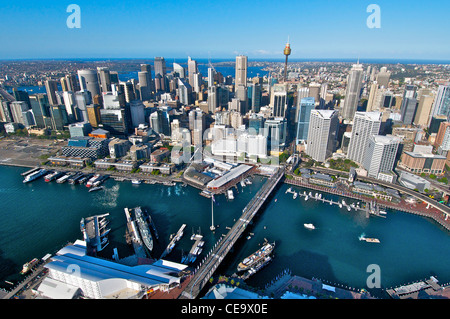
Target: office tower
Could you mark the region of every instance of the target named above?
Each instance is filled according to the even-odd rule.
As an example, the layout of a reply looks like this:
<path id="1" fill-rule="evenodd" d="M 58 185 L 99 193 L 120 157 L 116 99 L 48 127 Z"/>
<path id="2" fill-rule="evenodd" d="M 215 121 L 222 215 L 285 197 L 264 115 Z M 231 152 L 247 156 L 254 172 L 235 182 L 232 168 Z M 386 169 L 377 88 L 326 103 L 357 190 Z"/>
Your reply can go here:
<path id="1" fill-rule="evenodd" d="M 166 63 L 164 58 L 162 57 L 155 57 L 154 61 L 155 77 L 159 74 L 163 79 L 166 75 Z"/>
<path id="2" fill-rule="evenodd" d="M 75 92 L 75 105 L 74 109 L 75 117 L 76 121 L 81 122 L 89 121 L 88 120 L 87 109 L 87 105 L 91 104 L 90 101 L 90 93 L 86 91 L 78 91 L 80 92 Z"/>
<path id="3" fill-rule="evenodd" d="M 258 113 L 260 111 L 262 94 L 262 85 L 258 83 L 252 83 L 248 88 L 248 106 L 254 113 Z"/>
<path id="4" fill-rule="evenodd" d="M 339 122 L 337 110 L 317 110 L 315 109 L 311 111 L 306 152 L 310 157 L 316 161 L 323 162 L 332 155 L 333 151 L 335 150 L 337 133 Z"/>
<path id="5" fill-rule="evenodd" d="M 29 110 L 29 107 L 27 103 L 23 101 L 14 101 L 10 103 L 10 108 L 13 120 L 16 123 L 20 123 L 25 125 L 23 114 Z"/>
<path id="6" fill-rule="evenodd" d="M 145 124 L 145 120 L 144 105 L 142 101 L 140 100 L 134 100 L 130 102 L 130 110 L 132 126 L 133 128 L 137 127 L 141 124 Z"/>
<path id="7" fill-rule="evenodd" d="M 434 146 L 437 148 L 441 147 L 443 143 L 446 136 L 450 131 L 449 126 L 450 128 L 450 122 L 441 122 L 434 142 Z"/>
<path id="8" fill-rule="evenodd" d="M 84 70 L 78 70 L 78 75 L 80 87 L 80 89 L 86 91 L 90 92 L 91 98 L 92 99 L 97 95 L 101 95 L 97 72 L 94 70 L 90 70 L 86 69 Z"/>
<path id="9" fill-rule="evenodd" d="M 80 91 L 80 87 L 79 82 L 76 75 L 74 74 L 68 74 L 64 76 L 65 82 L 65 83 L 67 87 L 67 91 L 70 91 L 75 92 Z"/>
<path id="10" fill-rule="evenodd" d="M 214 85 L 215 85 L 216 73 L 215 69 L 211 68 L 208 68 L 208 87 L 210 87 Z"/>
<path id="11" fill-rule="evenodd" d="M 358 63 L 353 65 L 347 78 L 347 87 L 346 92 L 345 99 L 342 111 L 342 117 L 348 121 L 352 120 L 357 110 L 362 85 L 363 73 L 363 68 L 361 64 Z"/>
<path id="12" fill-rule="evenodd" d="M 315 107 L 315 99 L 312 97 L 305 97 L 307 98 L 302 98 L 300 102 L 298 107 L 299 107 L 297 124 L 296 141 L 296 145 L 302 142 L 307 141 L 308 137 L 309 126 L 310 120 L 311 112 Z"/>
<path id="13" fill-rule="evenodd" d="M 0 99 L 0 121 L 9 123 L 13 122 L 13 117 L 11 112 L 10 105 L 11 102 L 6 100 Z"/>
<path id="14" fill-rule="evenodd" d="M 188 81 L 192 88 L 193 86 L 194 88 L 194 74 L 198 73 L 198 68 L 197 61 L 191 59 L 191 57 L 188 57 L 188 77 L 189 81 Z"/>
<path id="15" fill-rule="evenodd" d="M 25 91 L 18 90 L 15 88 L 13 88 L 12 92 L 14 97 L 16 101 L 22 101 L 26 102 L 30 107 L 30 103 L 29 94 Z"/>
<path id="16" fill-rule="evenodd" d="M 267 138 L 268 148 L 272 154 L 276 155 L 283 151 L 286 142 L 287 126 L 287 122 L 285 118 L 280 117 L 276 117 L 272 119 L 267 119 L 264 124 L 264 134 Z"/>
<path id="17" fill-rule="evenodd" d="M 432 115 L 434 116 L 439 115 L 443 115 L 447 116 L 448 119 L 450 119 L 450 85 L 440 85 L 438 89 L 438 90 L 435 101 L 434 100 Z"/>
<path id="18" fill-rule="evenodd" d="M 97 67 L 98 77 L 100 83 L 99 84 L 102 92 L 107 92 L 111 91 L 111 83 L 110 72 L 108 68 L 104 67 Z"/>
<path id="19" fill-rule="evenodd" d="M 50 123 L 50 106 L 48 100 L 48 96 L 45 94 L 36 94 L 30 96 L 30 104 L 34 115 L 36 126 L 39 128 L 46 128 Z"/>
<path id="20" fill-rule="evenodd" d="M 287 69 L 288 57 L 291 53 L 291 47 L 290 49 L 289 39 L 288 42 L 285 47 L 284 50 L 285 59 L 284 76 L 284 81 L 288 80 L 287 79 Z"/>
<path id="21" fill-rule="evenodd" d="M 111 133 L 111 135 L 118 136 L 125 136 L 129 133 L 130 129 L 130 120 L 128 114 L 124 108 L 117 109 L 100 109 L 101 122 L 103 123 L 103 128 Z"/>
<path id="22" fill-rule="evenodd" d="M 401 139 L 397 137 L 390 135 L 386 136 L 378 135 L 371 135 L 368 140 L 367 147 L 365 153 L 363 165 L 367 171 L 369 177 L 375 178 L 379 179 L 379 173 L 389 173 L 393 170 L 397 154 L 398 149 Z"/>
<path id="23" fill-rule="evenodd" d="M 255 135 L 262 133 L 264 128 L 265 119 L 263 116 L 259 116 L 256 114 L 251 114 L 249 118 L 249 122 L 248 127 L 249 134 L 257 134 Z"/>
<path id="24" fill-rule="evenodd" d="M 87 110 L 88 120 L 92 127 L 93 127 L 97 128 L 101 122 L 101 118 L 100 111 L 101 107 L 99 105 L 91 104 L 92 105 L 87 105 L 86 110 Z"/>
<path id="25" fill-rule="evenodd" d="M 366 151 L 368 141 L 370 136 L 379 134 L 381 124 L 382 116 L 382 112 L 356 112 L 353 121 L 352 133 L 349 145 L 347 157 L 351 160 L 356 162 L 362 164 L 364 159 L 364 155 Z"/>
<path id="26" fill-rule="evenodd" d="M 55 92 L 58 91 L 57 82 L 58 81 L 50 80 L 46 80 L 45 83 L 46 92 L 48 97 L 49 102 L 51 106 L 56 105 L 58 105 L 57 97 Z"/>
<path id="27" fill-rule="evenodd" d="M 247 87 L 244 85 L 243 85 L 240 84 L 235 87 L 235 98 L 239 99 L 241 105 L 240 108 L 240 113 L 242 114 L 246 114 L 248 109 L 248 96 Z"/>
<path id="28" fill-rule="evenodd" d="M 165 107 L 161 107 L 156 111 L 151 114 L 149 120 L 151 127 L 154 131 L 165 136 L 171 136 L 170 116 L 169 114 L 170 108 Z"/>
<path id="29" fill-rule="evenodd" d="M 146 71 L 139 71 L 138 74 L 139 84 L 140 98 L 142 101 L 146 101 L 150 100 L 151 96 L 151 81 L 149 73 Z"/>
<path id="30" fill-rule="evenodd" d="M 278 117 L 286 117 L 286 113 L 288 105 L 287 86 L 284 84 L 276 84 L 272 87 L 271 94 L 271 98 L 270 105 L 273 109 L 273 116 Z"/>
<path id="31" fill-rule="evenodd" d="M 178 83 L 177 94 L 179 98 L 181 104 L 188 105 L 192 103 L 192 88 L 190 84 L 184 79 L 180 78 L 178 78 Z"/>
<path id="32" fill-rule="evenodd" d="M 76 119 L 75 114 L 75 105 L 76 105 L 74 92 L 70 91 L 64 91 L 62 97 L 63 95 L 63 102 L 59 104 L 64 104 L 68 117 L 69 123 L 73 123 Z"/>
<path id="33" fill-rule="evenodd" d="M 236 87 L 240 85 L 247 86 L 247 56 L 246 56 L 241 55 L 236 57 L 236 67 L 235 73 L 236 71 L 235 81 L 235 85 Z"/>
<path id="34" fill-rule="evenodd" d="M 295 122 L 298 122 L 298 118 L 299 114 L 301 100 L 304 98 L 309 97 L 309 88 L 307 87 L 300 87 L 299 89 L 298 87 L 296 98 L 296 107 L 295 118 Z"/>
<path id="35" fill-rule="evenodd" d="M 88 136 L 88 134 L 92 131 L 92 127 L 90 123 L 88 122 L 77 122 L 79 123 L 74 123 L 69 125 L 69 130 L 71 138 L 73 137 Z"/>
<path id="36" fill-rule="evenodd" d="M 177 63 L 173 63 L 173 71 L 174 75 L 176 75 L 180 78 L 185 78 L 185 71 L 184 67 Z"/>
<path id="37" fill-rule="evenodd" d="M 64 126 L 68 125 L 68 118 L 66 110 L 64 105 L 55 105 L 57 106 L 52 106 L 50 107 L 51 117 L 52 129 L 55 130 L 64 130 Z"/>
<path id="38" fill-rule="evenodd" d="M 417 88 L 416 86 L 408 85 L 407 85 L 403 96 L 401 108 L 400 107 L 401 115 L 401 121 L 406 125 L 411 125 L 414 119 L 417 108 L 417 96 L 416 92 Z"/>
<path id="39" fill-rule="evenodd" d="M 201 92 L 202 82 L 202 74 L 200 73 L 196 73 L 193 75 L 193 79 L 194 85 L 192 88 L 194 92 L 199 93 Z"/>
<path id="40" fill-rule="evenodd" d="M 208 109 L 209 113 L 215 113 L 219 103 L 218 102 L 218 87 L 216 86 L 210 86 L 212 87 L 208 87 L 208 98 L 207 96 Z"/>
<path id="41" fill-rule="evenodd" d="M 124 94 L 125 100 L 128 104 L 131 101 L 136 99 L 135 90 L 133 83 L 129 81 L 125 82 L 120 82 L 119 85 L 119 92 L 121 92 Z"/>
<path id="42" fill-rule="evenodd" d="M 414 120 L 414 124 L 419 125 L 426 127 L 429 125 L 431 118 L 430 113 L 431 115 L 431 110 L 433 105 L 434 97 L 433 95 L 422 95 L 419 100 L 419 101 L 416 114 Z"/>
<path id="43" fill-rule="evenodd" d="M 313 97 L 316 103 L 319 103 L 320 101 L 320 93 L 321 85 L 318 83 L 310 83 L 309 86 L 309 93 L 308 97 Z"/>
<path id="44" fill-rule="evenodd" d="M 387 88 L 389 85 L 390 75 L 391 75 L 389 71 L 388 72 L 386 67 L 382 67 L 376 77 L 376 80 L 379 86 Z"/>
<path id="45" fill-rule="evenodd" d="M 376 98 L 378 95 L 378 83 L 379 82 L 375 81 L 371 83 L 370 89 L 369 98 L 368 98 L 366 110 L 368 112 L 373 111 L 378 109 L 376 103 Z"/>

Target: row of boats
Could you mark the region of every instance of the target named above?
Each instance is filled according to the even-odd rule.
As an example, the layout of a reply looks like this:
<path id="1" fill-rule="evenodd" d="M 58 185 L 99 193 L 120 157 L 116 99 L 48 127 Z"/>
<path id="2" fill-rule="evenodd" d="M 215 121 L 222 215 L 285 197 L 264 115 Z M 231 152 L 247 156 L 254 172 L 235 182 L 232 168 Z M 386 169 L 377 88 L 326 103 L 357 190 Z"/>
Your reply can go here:
<path id="1" fill-rule="evenodd" d="M 68 182 L 68 183 L 73 185 L 78 184 L 83 184 L 92 191 L 103 189 L 100 185 L 109 178 L 109 175 L 103 175 L 91 173 L 87 174 L 80 172 L 75 172 L 55 171 L 44 169 L 40 169 L 25 176 L 23 183 L 28 183 L 37 179 L 43 176 L 45 181 L 46 182 L 50 182 L 55 181 L 60 184 Z"/>

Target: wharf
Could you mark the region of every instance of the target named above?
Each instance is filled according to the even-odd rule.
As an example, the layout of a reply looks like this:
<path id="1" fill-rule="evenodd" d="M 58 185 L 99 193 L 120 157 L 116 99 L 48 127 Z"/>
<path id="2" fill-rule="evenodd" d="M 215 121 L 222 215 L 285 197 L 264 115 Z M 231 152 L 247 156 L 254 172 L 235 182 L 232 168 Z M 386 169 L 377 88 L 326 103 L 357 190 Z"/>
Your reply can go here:
<path id="1" fill-rule="evenodd" d="M 106 228 L 108 222 L 105 218 L 110 215 L 107 212 L 106 214 L 93 216 L 84 218 L 83 217 L 80 223 L 80 228 L 83 234 L 84 239 L 87 244 L 87 251 L 94 254 L 102 250 L 108 245 L 108 241 L 106 237 L 110 230 Z"/>
<path id="2" fill-rule="evenodd" d="M 417 299 L 430 298 L 429 296 L 449 296 L 450 292 L 448 288 L 449 287 L 445 288 L 438 284 L 438 280 L 434 276 L 430 276 L 430 278 L 425 280 L 421 280 L 410 284 L 404 285 L 394 288 L 387 289 L 386 291 L 391 298 L 396 299 Z"/>
<path id="3" fill-rule="evenodd" d="M 190 239 L 195 241 L 185 260 L 182 260 L 182 263 L 190 263 L 194 262 L 196 258 L 200 255 L 202 251 L 202 247 L 204 243 L 203 238 L 203 236 L 199 234 L 193 234 Z"/>
<path id="4" fill-rule="evenodd" d="M 39 171 L 40 167 L 35 167 L 25 172 L 21 173 L 22 176 L 25 176 L 37 171 L 38 169 Z"/>
<path id="5" fill-rule="evenodd" d="M 169 244 L 161 256 L 160 259 L 162 259 L 172 251 L 175 246 L 176 242 L 180 240 L 184 233 L 183 232 L 186 226 L 186 224 L 183 224 L 180 228 L 176 234 L 171 240 Z"/>

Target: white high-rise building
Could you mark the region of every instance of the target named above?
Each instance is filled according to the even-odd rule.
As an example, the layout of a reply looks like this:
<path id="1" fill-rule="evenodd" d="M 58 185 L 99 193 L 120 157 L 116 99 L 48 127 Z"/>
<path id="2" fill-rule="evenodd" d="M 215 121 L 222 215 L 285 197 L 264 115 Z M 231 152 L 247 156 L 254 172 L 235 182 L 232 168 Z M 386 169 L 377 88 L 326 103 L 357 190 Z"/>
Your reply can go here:
<path id="1" fill-rule="evenodd" d="M 246 86 L 247 84 L 247 56 L 246 56 L 241 55 L 236 57 L 236 71 L 235 82 L 235 86 L 242 85 Z"/>
<path id="2" fill-rule="evenodd" d="M 367 144 L 370 136 L 379 134 L 381 124 L 382 116 L 382 112 L 356 112 L 354 117 L 352 131 L 347 157 L 351 160 L 356 162 L 362 165 L 364 158 L 364 154 L 366 150 Z"/>
<path id="3" fill-rule="evenodd" d="M 188 57 L 188 78 L 189 84 L 193 87 L 195 86 L 194 81 L 194 74 L 198 73 L 198 66 L 197 61 L 191 59 L 191 57 Z"/>
<path id="4" fill-rule="evenodd" d="M 379 173 L 388 173 L 393 170 L 398 149 L 401 139 L 398 137 L 390 135 L 386 136 L 378 135 L 371 135 L 368 140 L 368 144 L 365 152 L 364 159 L 363 167 L 367 170 L 369 178 L 370 177 L 379 179 Z"/>
<path id="5" fill-rule="evenodd" d="M 339 122 L 337 110 L 319 110 L 315 109 L 311 111 L 310 122 L 309 126 L 306 153 L 315 160 L 323 163 L 327 158 L 331 156 L 335 148 L 337 132 Z"/>
<path id="6" fill-rule="evenodd" d="M 364 74 L 362 65 L 358 63 L 353 65 L 348 76 L 347 81 L 347 86 L 344 104 L 342 111 L 342 117 L 347 120 L 352 120 L 356 112 L 359 100 L 363 77 Z"/>

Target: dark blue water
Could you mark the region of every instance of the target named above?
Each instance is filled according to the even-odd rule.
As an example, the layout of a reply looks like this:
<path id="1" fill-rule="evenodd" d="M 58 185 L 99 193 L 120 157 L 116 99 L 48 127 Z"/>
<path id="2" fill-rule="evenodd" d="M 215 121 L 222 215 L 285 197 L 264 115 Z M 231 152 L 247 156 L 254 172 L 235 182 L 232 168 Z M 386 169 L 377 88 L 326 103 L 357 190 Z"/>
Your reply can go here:
<path id="1" fill-rule="evenodd" d="M 309 278 L 315 277 L 334 283 L 357 288 L 366 288 L 367 266 L 375 263 L 380 267 L 382 288 L 395 286 L 434 275 L 443 283 L 450 282 L 450 234 L 433 221 L 401 212 L 388 211 L 387 218 L 365 218 L 364 214 L 310 200 L 305 202 L 303 198 L 292 199 L 292 194 L 285 193 L 289 186 L 282 184 L 233 250 L 224 261 L 218 274 L 233 274 L 239 262 L 259 248 L 265 238 L 276 242 L 275 257 L 270 264 L 248 280 L 249 285 L 262 287 L 283 270 L 289 268 L 293 274 Z M 156 243 L 153 256 L 158 258 L 169 242 L 169 236 L 177 231 L 182 224 L 187 224 L 185 235 L 166 260 L 180 261 L 182 253 L 187 253 L 193 243 L 190 238 L 193 229 L 202 233 L 205 239 L 205 254 L 241 214 L 242 210 L 265 181 L 264 177 L 255 177 L 252 185 L 243 188 L 239 185 L 234 201 L 228 202 L 223 195 L 217 197 L 214 209 L 214 223 L 219 226 L 213 234 L 209 229 L 211 222 L 211 201 L 199 195 L 199 191 L 190 187 L 154 185 L 133 185 L 128 182 L 106 181 L 106 191 L 88 193 L 85 186 L 53 183 L 45 183 L 42 179 L 23 185 L 21 173 L 27 169 L 0 166 L 0 212 L 2 220 L 0 224 L 0 286 L 8 287 L 3 280 L 16 281 L 21 279 L 18 273 L 25 262 L 35 257 L 41 258 L 47 253 L 54 253 L 67 242 L 82 238 L 79 226 L 80 218 L 110 212 L 110 244 L 103 253 L 104 257 L 111 258 L 113 248 L 117 246 L 120 258 L 128 256 L 133 252 L 126 244 L 124 236 L 126 223 L 123 207 L 144 206 L 150 211 L 158 229 L 160 240 Z M 357 239 L 362 234 L 380 239 L 381 244 L 371 244 Z M 317 228 L 312 231 L 304 228 L 303 223 L 313 223 Z M 324 198 L 338 198 L 324 193 Z M 254 233 L 250 240 L 246 239 L 248 233 Z"/>

